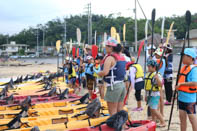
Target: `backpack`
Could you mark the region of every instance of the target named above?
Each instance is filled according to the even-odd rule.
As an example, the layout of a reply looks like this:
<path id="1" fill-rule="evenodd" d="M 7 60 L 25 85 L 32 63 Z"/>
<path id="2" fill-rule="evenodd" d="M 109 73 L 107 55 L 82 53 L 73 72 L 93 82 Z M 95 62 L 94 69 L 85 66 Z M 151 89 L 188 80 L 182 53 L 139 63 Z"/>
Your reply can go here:
<path id="1" fill-rule="evenodd" d="M 122 127 L 128 119 L 128 113 L 126 111 L 122 110 L 121 111 L 113 115 L 109 118 L 108 118 L 106 122 L 107 126 L 108 126 L 115 129 L 115 131 L 121 131 L 122 129 Z"/>
<path id="2" fill-rule="evenodd" d="M 89 103 L 85 112 L 89 117 L 95 117 L 96 115 L 95 114 L 96 112 L 100 112 L 101 107 L 101 103 L 100 103 L 99 99 L 95 98 L 97 99 L 95 99 L 90 103 Z"/>

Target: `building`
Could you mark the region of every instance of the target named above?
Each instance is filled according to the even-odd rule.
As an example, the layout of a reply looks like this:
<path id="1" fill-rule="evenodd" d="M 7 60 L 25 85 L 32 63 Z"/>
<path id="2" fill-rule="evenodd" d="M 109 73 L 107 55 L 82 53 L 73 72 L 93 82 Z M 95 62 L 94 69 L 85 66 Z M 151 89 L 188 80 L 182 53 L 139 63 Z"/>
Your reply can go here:
<path id="1" fill-rule="evenodd" d="M 10 44 L 5 44 L 1 45 L 2 51 L 1 50 L 2 55 L 10 55 L 8 56 L 13 55 L 18 55 L 18 52 L 22 49 L 24 49 L 24 52 L 27 53 L 28 51 L 27 47 L 30 45 L 22 44 L 16 44 L 16 42 L 15 41 L 11 41 Z"/>
<path id="2" fill-rule="evenodd" d="M 189 33 L 190 41 L 190 45 L 189 46 L 192 47 L 197 47 L 197 29 L 192 29 L 192 31 L 191 29 Z M 184 41 L 184 37 L 183 39 L 179 39 L 178 42 L 180 44 L 176 44 L 175 47 L 178 48 L 182 48 Z M 188 40 L 185 41 L 186 47 L 188 47 L 188 41 Z"/>

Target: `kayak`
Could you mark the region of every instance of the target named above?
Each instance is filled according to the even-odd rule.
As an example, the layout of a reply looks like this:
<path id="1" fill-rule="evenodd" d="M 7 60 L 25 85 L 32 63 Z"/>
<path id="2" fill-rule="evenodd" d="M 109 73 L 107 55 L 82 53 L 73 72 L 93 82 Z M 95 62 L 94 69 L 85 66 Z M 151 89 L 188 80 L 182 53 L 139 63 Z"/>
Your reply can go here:
<path id="1" fill-rule="evenodd" d="M 131 121 L 131 125 L 128 121 L 127 123 L 128 129 L 127 127 L 126 131 L 156 131 L 156 123 L 152 121 L 148 120 L 143 120 L 139 121 Z M 81 128 L 70 130 L 68 131 L 114 131 L 114 128 L 112 128 L 108 126 L 105 124 L 102 125 L 97 127 L 93 127 Z"/>
<path id="2" fill-rule="evenodd" d="M 40 123 L 35 123 L 35 127 L 36 126 L 38 127 L 40 131 L 53 130 L 69 130 L 79 128 L 83 128 L 91 126 L 95 126 L 105 121 L 110 117 L 108 116 L 105 116 L 97 118 L 92 118 L 84 120 L 71 121 L 69 122 L 68 120 L 68 123 L 65 119 L 61 119 L 66 121 L 63 123 L 58 123 L 58 121 L 54 122 L 54 124 L 51 124 L 43 126 L 37 126 L 36 124 L 40 125 L 38 124 Z M 24 124 L 23 123 L 20 129 L 14 129 L 14 131 L 31 131 L 33 127 L 29 127 L 32 126 L 27 123 Z M 5 125 L 0 125 L 0 130 L 5 130 L 9 128 Z M 50 121 L 49 123 L 51 123 Z"/>
<path id="3" fill-rule="evenodd" d="M 87 99 L 88 101 L 88 94 L 87 94 L 82 97 L 79 96 L 76 98 L 64 99 L 66 100 L 52 102 L 48 102 L 42 103 L 44 102 L 33 104 L 31 106 L 32 109 L 48 108 L 49 109 L 53 107 L 65 107 L 69 105 L 78 105 L 82 103 L 86 102 Z M 22 109 L 21 108 L 21 106 L 19 105 L 8 105 L 6 106 L 0 106 L 0 114 L 3 111 L 18 110 Z"/>

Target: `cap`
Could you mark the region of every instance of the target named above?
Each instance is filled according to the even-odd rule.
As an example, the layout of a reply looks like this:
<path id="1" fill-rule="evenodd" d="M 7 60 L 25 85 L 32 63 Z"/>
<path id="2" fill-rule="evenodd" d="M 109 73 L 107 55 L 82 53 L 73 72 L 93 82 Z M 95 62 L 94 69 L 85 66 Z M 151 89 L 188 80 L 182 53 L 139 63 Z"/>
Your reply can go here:
<path id="1" fill-rule="evenodd" d="M 66 60 L 69 60 L 69 57 L 66 57 Z"/>
<path id="2" fill-rule="evenodd" d="M 117 46 L 118 42 L 113 38 L 111 37 L 110 36 L 106 42 L 106 47 L 108 45 L 109 46 L 113 46 L 113 47 Z"/>
<path id="3" fill-rule="evenodd" d="M 194 48 L 187 48 L 184 50 L 184 54 L 190 56 L 195 59 L 197 55 L 196 56 L 196 52 Z"/>
<path id="4" fill-rule="evenodd" d="M 163 52 L 163 49 L 161 48 L 159 48 L 153 53 L 158 55 L 161 56 L 162 56 Z"/>
<path id="5" fill-rule="evenodd" d="M 148 59 L 147 66 L 152 66 L 156 67 L 158 65 L 156 61 L 154 60 L 149 60 Z"/>
<path id="6" fill-rule="evenodd" d="M 90 60 L 94 57 L 91 56 L 87 56 L 87 60 Z"/>
<path id="7" fill-rule="evenodd" d="M 167 44 L 166 48 L 170 50 L 172 50 L 172 46 L 169 44 Z"/>

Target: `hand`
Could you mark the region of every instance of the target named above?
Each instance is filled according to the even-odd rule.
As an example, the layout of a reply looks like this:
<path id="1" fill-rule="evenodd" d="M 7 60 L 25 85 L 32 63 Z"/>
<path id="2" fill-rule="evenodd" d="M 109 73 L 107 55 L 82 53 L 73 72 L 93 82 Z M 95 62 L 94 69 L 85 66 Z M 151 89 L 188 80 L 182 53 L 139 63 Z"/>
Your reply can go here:
<path id="1" fill-rule="evenodd" d="M 179 87 L 180 89 L 181 84 L 177 84 L 179 85 L 175 86 L 175 89 L 177 92 Z"/>

